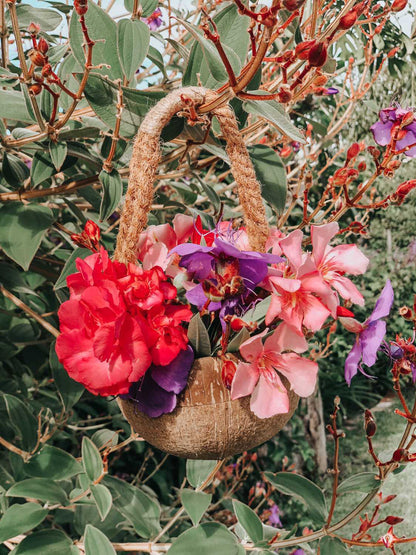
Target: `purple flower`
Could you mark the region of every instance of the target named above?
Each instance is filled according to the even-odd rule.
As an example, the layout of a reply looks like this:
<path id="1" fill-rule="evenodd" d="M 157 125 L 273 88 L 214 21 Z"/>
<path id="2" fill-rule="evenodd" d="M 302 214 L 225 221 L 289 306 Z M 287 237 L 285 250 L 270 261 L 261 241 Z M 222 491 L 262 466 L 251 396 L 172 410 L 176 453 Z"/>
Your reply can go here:
<path id="1" fill-rule="evenodd" d="M 406 110 L 399 107 L 390 107 L 380 111 L 379 116 L 380 120 L 371 126 L 371 130 L 376 143 L 381 146 L 385 146 L 390 144 L 393 136 L 397 130 L 399 140 L 396 141 L 396 150 L 400 150 L 411 145 L 415 145 L 404 153 L 409 157 L 416 157 L 416 122 L 412 119 L 413 114 L 410 110 Z M 404 120 L 410 123 L 401 127 Z"/>
<path id="2" fill-rule="evenodd" d="M 268 519 L 268 524 L 275 527 L 282 527 L 282 524 L 279 516 L 280 512 L 278 505 L 274 503 L 270 508 L 270 515 Z"/>
<path id="3" fill-rule="evenodd" d="M 154 31 L 158 29 L 162 24 L 163 22 L 161 16 L 161 11 L 158 7 L 149 17 L 143 19 L 144 21 L 148 26 L 150 30 Z"/>
<path id="4" fill-rule="evenodd" d="M 152 365 L 141 379 L 130 387 L 128 394 L 120 395 L 123 399 L 132 400 L 136 405 L 138 409 L 151 417 L 157 417 L 163 414 L 172 412 L 175 408 L 177 403 L 177 395 L 182 392 L 187 384 L 189 373 L 194 360 L 194 352 L 190 346 L 185 350 L 181 350 L 178 356 L 169 364 L 165 366 L 160 366 Z"/>
<path id="5" fill-rule="evenodd" d="M 331 95 L 338 94 L 339 92 L 339 90 L 337 88 L 333 87 L 329 87 L 324 89 L 324 94 L 327 95 Z"/>
<path id="6" fill-rule="evenodd" d="M 292 552 L 291 553 L 290 555 L 306 555 L 305 551 L 304 550 L 299 548 Z"/>
<path id="7" fill-rule="evenodd" d="M 362 367 L 362 363 L 370 367 L 375 364 L 377 357 L 377 352 L 380 347 L 386 332 L 386 322 L 381 319 L 389 315 L 394 299 L 394 293 L 389 279 L 382 291 L 373 311 L 369 318 L 362 324 L 351 318 L 345 320 L 351 320 L 351 328 L 357 331 L 356 336 L 356 341 L 345 362 L 345 379 L 350 386 L 352 378 L 356 375 L 358 370 L 367 377 L 371 377 L 366 374 Z"/>
<path id="8" fill-rule="evenodd" d="M 198 282 L 187 291 L 186 299 L 200 310 L 205 308 L 211 311 L 220 311 L 219 315 L 224 330 L 225 328 L 225 316 L 245 312 L 245 301 L 255 288 L 266 276 L 268 272 L 268 264 L 282 262 L 283 260 L 280 256 L 252 251 L 241 251 L 230 243 L 216 237 L 212 246 L 207 246 L 191 243 L 182 244 L 174 248 L 169 254 L 176 253 L 182 256 L 179 265 L 186 269 L 190 278 Z"/>

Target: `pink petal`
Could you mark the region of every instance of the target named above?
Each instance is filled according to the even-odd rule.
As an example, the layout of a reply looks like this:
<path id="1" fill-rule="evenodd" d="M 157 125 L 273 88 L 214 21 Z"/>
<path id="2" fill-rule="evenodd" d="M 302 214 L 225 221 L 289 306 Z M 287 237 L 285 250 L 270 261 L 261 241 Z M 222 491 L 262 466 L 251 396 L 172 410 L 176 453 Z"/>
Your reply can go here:
<path id="1" fill-rule="evenodd" d="M 282 249 L 284 254 L 288 259 L 290 264 L 295 272 L 301 265 L 303 260 L 302 255 L 302 247 L 303 233 L 299 230 L 295 230 L 289 234 L 286 238 L 280 241 L 280 245 Z"/>
<path id="2" fill-rule="evenodd" d="M 354 303 L 360 306 L 364 306 L 364 298 L 352 281 L 347 278 L 343 276 L 338 276 L 331 280 L 332 287 L 337 290 L 341 297 Z"/>
<path id="3" fill-rule="evenodd" d="M 237 369 L 232 382 L 231 389 L 231 399 L 235 399 L 249 395 L 252 393 L 258 381 L 259 377 L 259 373 L 257 365 L 248 363 L 240 362 L 237 367 Z"/>
<path id="4" fill-rule="evenodd" d="M 320 296 L 326 296 L 331 293 L 331 289 L 328 285 L 324 280 L 319 272 L 315 272 L 301 277 L 302 287 L 304 290 L 313 292 Z"/>
<path id="5" fill-rule="evenodd" d="M 272 321 L 273 323 L 274 319 L 280 315 L 282 310 L 282 298 L 275 294 L 271 294 L 271 302 L 267 311 L 265 321 L 266 325 L 269 325 Z"/>
<path id="6" fill-rule="evenodd" d="M 265 352 L 272 351 L 279 353 L 287 350 L 291 350 L 300 353 L 308 349 L 308 345 L 304 336 L 296 329 L 284 322 L 282 322 L 276 329 L 274 333 L 269 337 L 267 339 L 264 346 Z"/>
<path id="7" fill-rule="evenodd" d="M 326 249 L 330 240 L 335 236 L 339 229 L 339 224 L 336 222 L 332 222 L 321 226 L 311 226 L 311 238 L 313 249 L 313 259 L 318 267 L 321 263 L 324 257 Z"/>
<path id="8" fill-rule="evenodd" d="M 340 245 L 331 249 L 325 258 L 325 263 L 331 262 L 331 268 L 333 267 L 337 272 L 345 272 L 354 275 L 359 275 L 365 273 L 369 264 L 369 260 L 356 245 L 346 244 L 348 245 Z"/>
<path id="9" fill-rule="evenodd" d="M 241 344 L 240 348 L 240 352 L 244 359 L 249 362 L 253 362 L 256 361 L 263 351 L 263 346 L 262 339 L 268 331 L 268 328 L 260 334 L 254 336 L 248 339 L 248 340 Z"/>
<path id="10" fill-rule="evenodd" d="M 270 276 L 269 280 L 278 290 L 281 289 L 288 292 L 294 292 L 299 289 L 301 285 L 301 281 L 297 279 L 279 277 L 277 276 Z"/>
<path id="11" fill-rule="evenodd" d="M 318 363 L 302 357 L 294 353 L 287 353 L 278 356 L 278 371 L 286 377 L 290 383 L 293 390 L 296 394 L 302 397 L 307 397 L 313 393 L 315 389 L 317 377 L 318 367 Z"/>
<path id="12" fill-rule="evenodd" d="M 191 236 L 193 232 L 194 228 L 194 221 L 193 217 L 182 214 L 176 214 L 173 220 L 173 228 L 176 235 L 177 240 L 177 244 L 183 243 L 188 240 Z"/>
<path id="13" fill-rule="evenodd" d="M 287 391 L 277 374 L 274 382 L 272 382 L 263 375 L 261 375 L 251 397 L 250 408 L 255 415 L 260 418 L 268 418 L 278 414 L 284 414 L 288 412 L 290 406 Z"/>
<path id="14" fill-rule="evenodd" d="M 307 306 L 304 315 L 303 324 L 310 330 L 314 332 L 319 330 L 323 325 L 325 321 L 330 314 L 330 312 L 322 303 L 322 302 L 312 295 L 308 296 Z"/>
<path id="15" fill-rule="evenodd" d="M 152 245 L 147 251 L 144 255 L 142 261 L 143 268 L 146 272 L 156 266 L 160 266 L 165 271 L 171 259 L 168 256 L 169 248 L 163 243 L 159 242 Z"/>

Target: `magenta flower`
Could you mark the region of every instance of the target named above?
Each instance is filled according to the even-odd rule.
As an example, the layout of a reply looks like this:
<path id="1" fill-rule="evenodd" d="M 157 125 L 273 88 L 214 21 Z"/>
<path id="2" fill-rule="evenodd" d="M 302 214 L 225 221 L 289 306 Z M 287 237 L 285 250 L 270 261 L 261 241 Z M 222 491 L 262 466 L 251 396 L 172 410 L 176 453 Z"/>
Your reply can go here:
<path id="1" fill-rule="evenodd" d="M 246 362 L 239 362 L 231 387 L 231 398 L 235 399 L 251 395 L 250 406 L 253 413 L 260 418 L 268 418 L 278 414 L 283 414 L 289 412 L 289 399 L 287 391 L 279 375 L 285 376 L 294 392 L 301 397 L 307 397 L 312 394 L 315 388 L 318 369 L 317 363 L 302 357 L 294 352 L 283 352 L 291 349 L 299 351 L 299 342 L 297 334 L 293 334 L 293 346 L 287 334 L 282 335 L 278 329 L 266 339 L 263 346 L 263 339 L 269 330 L 267 329 L 262 333 L 250 338 L 240 346 L 240 353 Z"/>
<path id="2" fill-rule="evenodd" d="M 414 144 L 415 146 L 404 152 L 407 157 L 416 157 L 416 125 L 412 111 L 399 108 L 390 107 L 380 111 L 379 116 L 380 120 L 371 126 L 371 130 L 376 143 L 381 146 L 385 146 L 390 144 L 394 135 L 397 139 L 395 149 L 400 150 Z"/>
<path id="3" fill-rule="evenodd" d="M 367 377 L 369 377 L 362 368 L 362 363 L 369 367 L 374 365 L 377 358 L 377 354 L 386 333 L 386 322 L 381 319 L 389 315 L 394 299 L 394 293 L 389 279 L 382 291 L 373 311 L 369 318 L 362 324 L 353 318 L 338 318 L 345 328 L 356 333 L 356 340 L 345 362 L 345 379 L 350 386 L 352 378 L 356 375 L 358 370 Z"/>

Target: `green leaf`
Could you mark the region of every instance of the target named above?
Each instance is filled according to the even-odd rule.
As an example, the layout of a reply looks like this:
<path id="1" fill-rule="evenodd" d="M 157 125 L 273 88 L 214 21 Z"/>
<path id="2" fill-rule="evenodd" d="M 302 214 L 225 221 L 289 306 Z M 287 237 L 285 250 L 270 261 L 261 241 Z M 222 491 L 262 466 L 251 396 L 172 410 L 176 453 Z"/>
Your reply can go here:
<path id="1" fill-rule="evenodd" d="M 44 519 L 48 513 L 48 509 L 42 509 L 40 505 L 36 503 L 30 502 L 31 503 L 19 504 L 15 504 L 7 509 L 0 521 L 0 543 L 36 528 Z"/>
<path id="2" fill-rule="evenodd" d="M 118 53 L 121 65 L 123 69 L 127 81 L 131 81 L 134 77 L 135 73 L 141 65 L 145 58 L 148 52 L 150 40 L 150 31 L 148 26 L 142 21 L 138 20 L 122 19 L 117 23 L 117 35 Z"/>
<path id="3" fill-rule="evenodd" d="M 220 56 L 213 42 L 206 38 L 204 36 L 198 28 L 187 22 L 179 18 L 178 20 L 200 45 L 204 62 L 206 63 L 213 78 L 218 82 L 223 83 L 227 81 L 228 75 Z M 236 59 L 239 65 L 239 60 L 235 53 L 233 53 Z M 230 60 L 230 62 L 235 61 L 235 60 Z"/>
<path id="4" fill-rule="evenodd" d="M 16 91 L 0 90 L 0 117 L 9 120 L 13 120 L 28 123 L 33 123 L 35 120 L 32 114 L 28 111 L 24 95 L 23 93 Z"/>
<path id="5" fill-rule="evenodd" d="M 142 14 L 141 12 L 142 17 L 149 17 L 156 9 L 158 5 L 159 1 L 160 0 L 141 0 L 140 5 L 142 10 Z M 124 5 L 126 9 L 130 12 L 134 11 L 133 10 L 134 0 L 124 0 Z"/>
<path id="6" fill-rule="evenodd" d="M 238 351 L 242 343 L 249 339 L 250 338 L 250 334 L 246 328 L 242 328 L 238 333 L 229 343 L 227 348 L 227 352 L 233 353 Z"/>
<path id="7" fill-rule="evenodd" d="M 66 158 L 67 154 L 67 144 L 64 142 L 50 142 L 49 149 L 50 157 L 54 166 L 57 172 L 59 171 L 62 165 Z"/>
<path id="8" fill-rule="evenodd" d="M 30 175 L 30 171 L 28 167 L 21 159 L 14 155 L 6 152 L 4 152 L 3 155 L 2 170 L 2 174 L 8 184 L 15 188 L 19 188 L 23 183 Z"/>
<path id="9" fill-rule="evenodd" d="M 266 314 L 269 308 L 271 301 L 271 296 L 264 299 L 255 305 L 254 309 L 251 309 L 245 313 L 242 319 L 248 323 L 255 322 L 259 322 L 265 319 Z"/>
<path id="10" fill-rule="evenodd" d="M 36 419 L 23 401 L 16 397 L 8 394 L 3 394 L 3 397 L 9 418 L 9 422 L 16 432 L 19 438 L 21 447 L 26 451 L 30 451 L 35 448 L 37 441 L 37 431 L 38 425 Z"/>
<path id="11" fill-rule="evenodd" d="M 94 1 L 89 0 L 88 5 L 88 10 L 85 16 L 85 21 L 89 36 L 95 43 L 93 48 L 92 61 L 92 65 L 97 66 L 104 63 L 105 65 L 100 69 L 95 68 L 94 71 L 109 76 L 109 78 L 114 80 L 123 78 L 123 73 L 118 56 L 117 49 L 117 27 L 115 21 L 101 8 Z M 74 10 L 71 17 L 69 32 L 70 44 L 72 52 L 79 63 L 83 66 L 85 65 L 85 58 L 83 44 L 85 41 L 82 32 L 78 14 Z"/>
<path id="12" fill-rule="evenodd" d="M 237 539 L 234 535 L 230 533 L 224 525 L 214 522 L 209 522 L 190 529 L 183 533 L 174 540 L 170 549 L 169 548 L 170 555 L 229 555 L 239 555 L 240 551 Z"/>
<path id="13" fill-rule="evenodd" d="M 116 84 L 97 74 L 90 74 L 85 89 L 85 96 L 89 104 L 99 119 L 105 123 L 110 129 L 114 129 L 116 121 L 118 88 Z M 146 92 L 128 88 L 122 86 L 124 107 L 121 118 L 120 134 L 127 138 L 134 136 L 144 117 L 152 106 L 159 100 L 165 96 L 165 92 Z M 77 78 L 80 79 L 80 74 L 77 74 Z"/>
<path id="14" fill-rule="evenodd" d="M 320 540 L 319 545 L 320 551 L 320 555 L 345 555 L 349 552 L 345 546 L 342 541 L 337 538 L 326 536 Z"/>
<path id="15" fill-rule="evenodd" d="M 19 202 L 14 202 L 3 205 L 0 210 L 0 217 L 2 223 L 0 227 L 0 245 L 6 254 L 26 271 L 27 271 L 32 260 L 37 251 L 43 237 L 46 231 L 54 221 L 54 217 L 52 212 L 49 208 L 35 204 L 28 204 L 24 205 Z"/>
<path id="16" fill-rule="evenodd" d="M 118 444 L 118 440 L 119 434 L 112 430 L 106 429 L 102 429 L 96 431 L 91 438 L 91 439 L 98 448 L 101 448 L 105 446 L 108 447 L 116 446 Z"/>
<path id="17" fill-rule="evenodd" d="M 154 46 L 150 45 L 149 46 L 148 52 L 147 56 L 149 60 L 159 68 L 163 75 L 166 80 L 167 76 L 165 67 L 163 57 L 159 50 L 157 50 Z"/>
<path id="18" fill-rule="evenodd" d="M 264 118 L 274 125 L 282 134 L 287 136 L 293 140 L 301 143 L 305 143 L 305 138 L 299 129 L 293 124 L 284 110 L 276 100 L 268 100 L 256 101 L 250 100 L 244 102 L 243 107 L 249 113 Z M 263 95 L 265 91 L 261 91 Z"/>
<path id="19" fill-rule="evenodd" d="M 240 524 L 244 529 L 254 544 L 262 540 L 263 540 L 263 528 L 262 523 L 258 516 L 251 508 L 237 500 L 234 499 L 233 502 L 234 511 Z"/>
<path id="20" fill-rule="evenodd" d="M 55 347 L 55 341 L 51 345 L 49 356 L 49 361 L 55 385 L 57 388 L 63 404 L 66 411 L 69 411 L 76 403 L 82 395 L 85 390 L 84 386 L 70 378 L 68 374 L 57 358 Z"/>
<path id="21" fill-rule="evenodd" d="M 85 531 L 84 543 L 85 547 L 85 551 L 86 555 L 116 555 L 116 552 L 110 541 L 105 534 L 96 528 L 89 524 L 87 524 Z"/>
<path id="22" fill-rule="evenodd" d="M 16 86 L 19 82 L 19 78 L 18 74 L 11 72 L 7 69 L 2 67 L 0 67 L 0 85 L 3 87 L 8 87 L 12 88 Z"/>
<path id="23" fill-rule="evenodd" d="M 139 536 L 143 538 L 149 538 L 157 534 L 161 530 L 160 525 L 160 516 L 161 510 L 158 502 L 140 489 L 118 479 L 112 477 L 106 476 L 102 482 L 110 489 L 113 499 L 113 503 L 116 509 L 133 525 L 134 529 Z"/>
<path id="24" fill-rule="evenodd" d="M 19 28 L 26 31 L 31 22 L 38 24 L 43 32 L 47 32 L 55 30 L 62 22 L 62 17 L 57 11 L 46 8 L 37 8 L 27 4 L 20 4 L 16 6 L 17 18 L 19 24 Z M 7 14 L 6 18 L 10 20 L 10 16 Z"/>
<path id="25" fill-rule="evenodd" d="M 52 162 L 48 152 L 41 152 L 36 152 L 33 158 L 31 170 L 31 185 L 34 187 L 53 176 L 57 172 Z"/>
<path id="26" fill-rule="evenodd" d="M 69 478 L 83 471 L 82 466 L 73 456 L 63 450 L 53 446 L 46 444 L 36 455 L 32 457 L 28 463 L 24 465 L 24 470 L 27 475 L 34 477 L 46 477 L 52 480 L 61 480 Z"/>
<path id="27" fill-rule="evenodd" d="M 200 488 L 201 486 L 207 479 L 217 464 L 215 460 L 191 460 L 189 458 L 186 462 L 186 476 L 190 485 L 196 488 Z"/>
<path id="28" fill-rule="evenodd" d="M 279 472 L 275 474 L 269 472 L 265 472 L 265 476 L 277 490 L 285 494 L 293 496 L 302 501 L 307 507 L 310 518 L 315 522 L 321 524 L 325 522 L 327 515 L 326 505 L 324 495 L 321 489 L 311 481 L 300 475 L 288 472 Z"/>
<path id="29" fill-rule="evenodd" d="M 221 42 L 234 70 L 239 72 L 246 57 L 249 44 L 249 35 L 247 31 L 250 21 L 248 17 L 240 15 L 235 5 L 231 4 L 223 9 L 213 18 L 220 36 Z M 218 81 L 213 75 L 207 62 L 204 58 L 203 49 L 197 40 L 193 45 L 187 61 L 187 66 L 183 78 L 183 85 L 198 85 L 200 80 L 203 86 L 214 89 L 223 84 L 228 79 L 227 75 L 224 80 Z M 223 65 L 221 61 L 221 69 Z"/>
<path id="30" fill-rule="evenodd" d="M 197 356 L 199 357 L 210 356 L 211 352 L 211 347 L 209 335 L 207 330 L 198 312 L 190 321 L 188 328 L 188 335 L 189 341 Z"/>
<path id="31" fill-rule="evenodd" d="M 73 544 L 69 537 L 65 535 L 62 531 L 55 529 L 49 529 L 31 534 L 25 538 L 23 540 L 13 551 L 13 555 L 75 555 L 79 553 L 79 551 Z"/>
<path id="32" fill-rule="evenodd" d="M 121 199 L 123 187 L 120 175 L 117 170 L 113 169 L 110 174 L 104 170 L 101 171 L 99 178 L 103 188 L 103 194 L 100 209 L 100 220 L 104 221 L 112 214 L 117 207 Z"/>
<path id="33" fill-rule="evenodd" d="M 6 495 L 9 497 L 18 497 L 36 499 L 43 502 L 58 503 L 65 506 L 67 502 L 67 496 L 64 490 L 60 486 L 49 479 L 45 478 L 30 478 L 16 483 L 7 491 Z"/>
<path id="34" fill-rule="evenodd" d="M 287 192 L 287 180 L 285 167 L 282 161 L 275 151 L 270 146 L 258 144 L 248 147 L 249 152 L 256 174 L 258 180 L 262 187 L 262 197 L 272 206 L 276 209 L 278 213 L 282 213 L 285 207 Z"/>
<path id="35" fill-rule="evenodd" d="M 352 476 L 341 482 L 337 490 L 337 495 L 350 492 L 356 492 L 367 493 L 371 492 L 380 488 L 381 484 L 380 480 L 376 479 L 376 475 L 371 472 L 363 472 Z"/>
<path id="36" fill-rule="evenodd" d="M 108 488 L 100 483 L 96 485 L 91 485 L 90 488 L 91 492 L 101 518 L 101 520 L 104 520 L 108 514 L 112 506 L 112 497 L 110 492 Z"/>
<path id="37" fill-rule="evenodd" d="M 181 493 L 181 500 L 182 504 L 190 517 L 195 527 L 197 525 L 209 506 L 213 495 L 188 489 L 184 489 Z"/>
<path id="38" fill-rule="evenodd" d="M 88 477 L 91 481 L 95 481 L 102 475 L 103 471 L 103 464 L 102 459 L 100 453 L 95 445 L 88 437 L 84 436 L 82 442 L 82 463 L 86 473 Z"/>

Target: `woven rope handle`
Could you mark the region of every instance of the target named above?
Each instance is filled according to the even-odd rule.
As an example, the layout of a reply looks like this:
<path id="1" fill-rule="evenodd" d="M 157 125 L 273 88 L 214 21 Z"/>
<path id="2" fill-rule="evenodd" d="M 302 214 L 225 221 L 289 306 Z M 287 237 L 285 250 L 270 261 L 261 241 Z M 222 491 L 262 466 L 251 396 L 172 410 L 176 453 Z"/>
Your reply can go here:
<path id="1" fill-rule="evenodd" d="M 124 263 L 135 262 L 138 238 L 140 234 L 146 226 L 153 199 L 153 185 L 161 157 L 160 136 L 164 127 L 176 113 L 187 108 L 186 100 L 190 99 L 196 105 L 200 105 L 215 98 L 215 92 L 199 87 L 188 87 L 173 91 L 153 107 L 142 122 L 134 143 L 130 167 L 129 183 L 123 211 L 121 217 L 114 259 Z M 240 134 L 234 113 L 228 105 L 223 105 L 212 110 L 211 114 L 217 117 L 223 136 L 227 143 L 226 150 L 230 160 L 232 173 L 238 186 L 238 193 L 244 215 L 245 223 L 250 243 L 252 249 L 261 252 L 265 250 L 265 245 L 268 235 L 268 227 L 264 206 L 261 195 L 261 187 L 258 181 L 245 144 Z"/>

